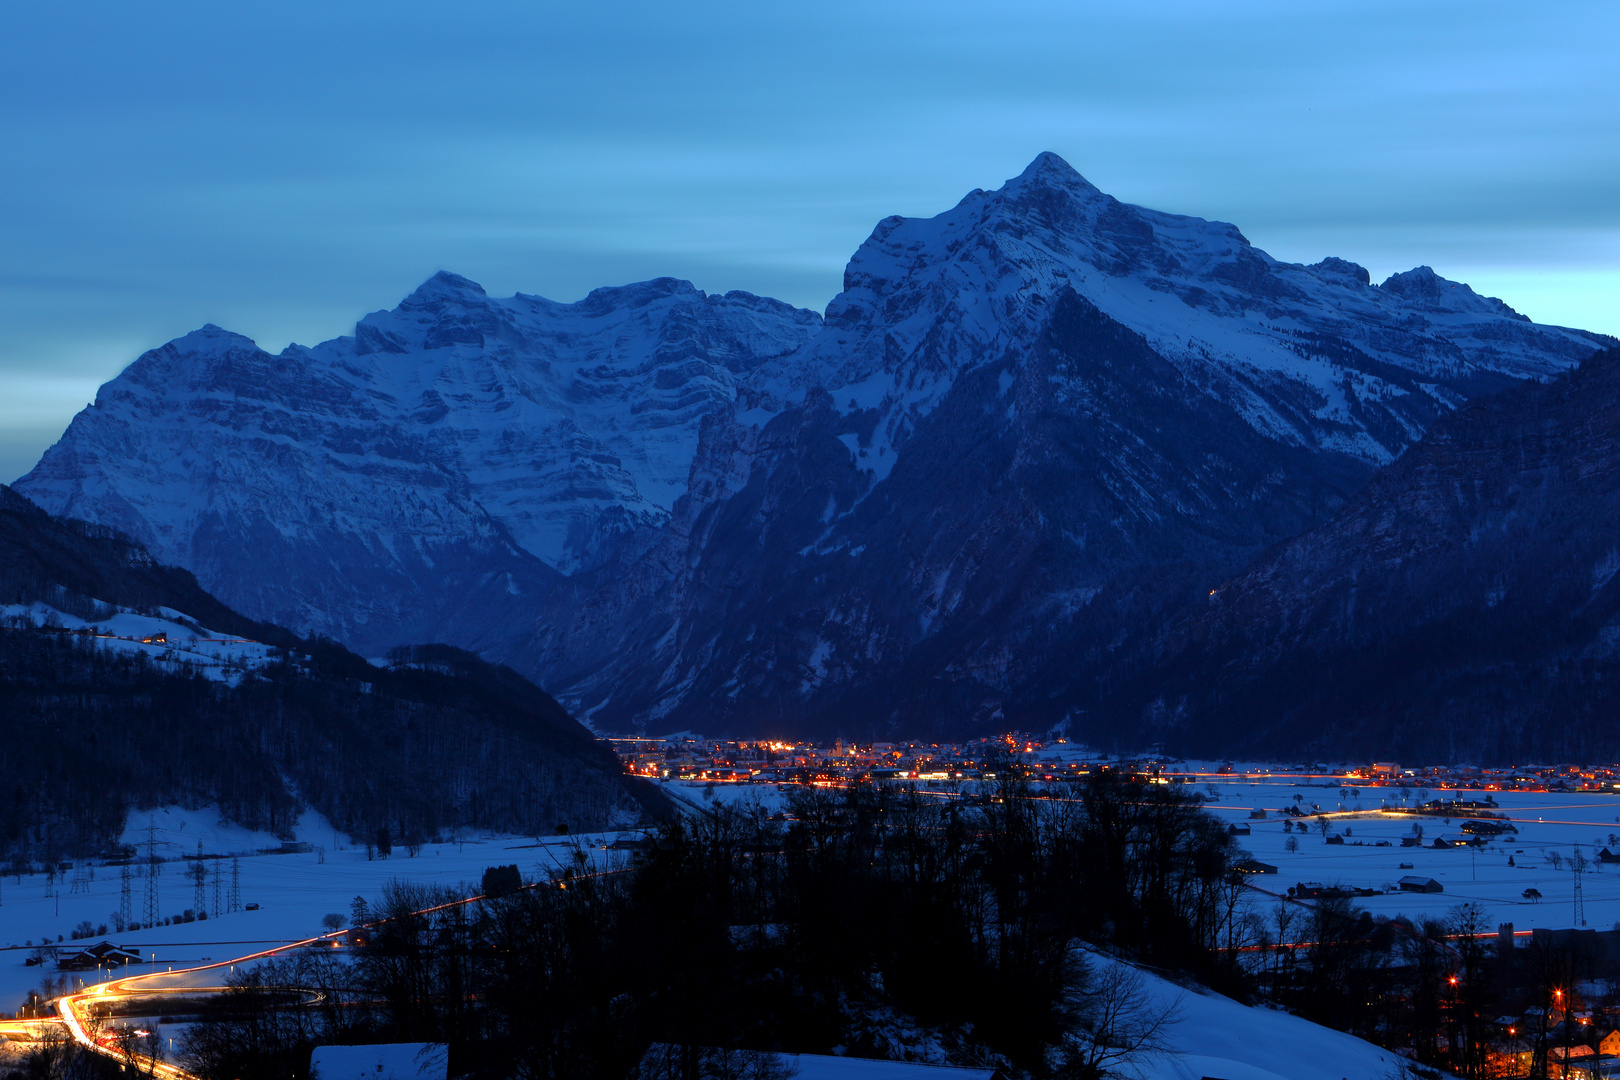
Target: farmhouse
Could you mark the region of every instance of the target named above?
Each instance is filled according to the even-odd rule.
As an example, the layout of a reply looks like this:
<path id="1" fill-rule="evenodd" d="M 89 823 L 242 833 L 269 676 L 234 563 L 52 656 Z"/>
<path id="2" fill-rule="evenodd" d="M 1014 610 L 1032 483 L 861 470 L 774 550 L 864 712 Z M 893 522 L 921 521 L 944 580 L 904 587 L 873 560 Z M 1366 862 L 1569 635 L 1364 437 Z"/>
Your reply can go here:
<path id="1" fill-rule="evenodd" d="M 112 968 L 142 962 L 142 956 L 136 951 L 116 946 L 105 940 L 58 961 L 58 969 L 64 971 L 87 971 L 102 967 Z"/>
<path id="2" fill-rule="evenodd" d="M 1482 836 L 1496 836 L 1518 831 L 1511 823 L 1503 821 L 1475 820 L 1463 821 L 1460 827 L 1462 832 Z"/>
<path id="3" fill-rule="evenodd" d="M 1401 890 L 1406 891 L 1424 893 L 1443 893 L 1443 886 L 1439 882 L 1432 878 L 1413 875 L 1408 875 L 1399 879 L 1398 884 Z"/>
<path id="4" fill-rule="evenodd" d="M 1233 869 L 1244 874 L 1277 874 L 1279 867 L 1252 859 L 1246 859 L 1233 864 Z"/>

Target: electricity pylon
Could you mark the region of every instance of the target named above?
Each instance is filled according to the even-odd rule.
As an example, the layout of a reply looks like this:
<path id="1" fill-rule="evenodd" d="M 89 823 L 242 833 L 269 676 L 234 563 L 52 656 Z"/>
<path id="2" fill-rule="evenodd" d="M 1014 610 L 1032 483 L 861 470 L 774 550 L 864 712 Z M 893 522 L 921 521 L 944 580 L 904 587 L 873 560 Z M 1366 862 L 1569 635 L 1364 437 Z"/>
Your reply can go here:
<path id="1" fill-rule="evenodd" d="M 206 898 L 206 884 L 207 868 L 203 859 L 202 848 L 202 843 L 199 839 L 197 858 L 191 870 L 194 886 L 194 912 L 199 918 L 207 915 Z"/>
<path id="2" fill-rule="evenodd" d="M 143 926 L 148 927 L 155 925 L 159 917 L 159 903 L 157 879 L 161 872 L 161 867 L 156 851 L 156 831 L 155 820 L 151 820 L 147 829 L 146 880 L 145 899 L 143 913 Z"/>

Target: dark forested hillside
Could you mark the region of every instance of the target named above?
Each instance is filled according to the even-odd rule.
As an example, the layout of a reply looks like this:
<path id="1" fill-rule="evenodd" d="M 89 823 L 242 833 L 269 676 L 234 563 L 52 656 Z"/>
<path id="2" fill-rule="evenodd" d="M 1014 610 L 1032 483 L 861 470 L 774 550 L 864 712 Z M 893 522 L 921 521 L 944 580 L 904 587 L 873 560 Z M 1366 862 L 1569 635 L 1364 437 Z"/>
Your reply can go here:
<path id="1" fill-rule="evenodd" d="M 63 610 L 86 613 L 93 607 L 91 600 L 143 610 L 167 605 L 214 629 L 281 646 L 295 644 L 296 636 L 285 629 L 243 618 L 202 589 L 190 571 L 159 564 L 144 548 L 109 527 L 53 516 L 5 485 L 0 485 L 0 604 L 43 601 Z"/>
<path id="2" fill-rule="evenodd" d="M 1459 760 L 1592 760 L 1620 755 L 1620 419 L 1620 351 L 1611 348 L 1549 383 L 1517 387 L 1476 403 L 1437 425 L 1422 442 L 1376 478 L 1330 521 L 1282 545 L 1211 594 L 1204 610 L 1169 633 L 1160 661 L 1118 690 L 1103 720 L 1137 740 L 1211 752 L 1313 751 Z"/>
<path id="3" fill-rule="evenodd" d="M 0 772 L 9 782 L 0 799 L 0 854 L 27 859 L 103 850 L 114 841 L 129 808 L 166 803 L 219 804 L 227 818 L 250 827 L 286 833 L 307 804 L 348 832 L 367 835 L 381 826 L 408 842 L 459 827 L 552 832 L 561 821 L 587 827 L 660 809 L 657 794 L 623 776 L 613 756 L 551 698 L 516 674 L 444 644 L 399 650 L 382 669 L 326 641 L 299 641 L 287 631 L 243 620 L 201 591 L 190 574 L 155 564 L 137 544 L 92 526 L 53 518 L 0 487 L 0 570 L 5 604 L 42 602 L 91 615 L 112 605 L 140 610 L 166 607 L 281 647 L 276 661 L 232 684 L 156 665 L 143 654 L 108 650 L 95 639 L 24 625 L 0 627 Z"/>

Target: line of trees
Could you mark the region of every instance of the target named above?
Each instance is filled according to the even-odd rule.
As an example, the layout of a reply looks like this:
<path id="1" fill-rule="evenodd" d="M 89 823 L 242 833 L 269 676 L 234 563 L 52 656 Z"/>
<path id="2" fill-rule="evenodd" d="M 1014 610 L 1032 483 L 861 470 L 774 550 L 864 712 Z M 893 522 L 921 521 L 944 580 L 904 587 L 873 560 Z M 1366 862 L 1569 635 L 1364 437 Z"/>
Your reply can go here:
<path id="1" fill-rule="evenodd" d="M 1012 781 L 982 806 L 873 786 L 799 792 L 786 816 L 723 808 L 661 827 L 649 849 L 613 872 L 589 872 L 586 853 L 543 885 L 421 915 L 451 897 L 442 890 L 400 883 L 364 909 L 374 925 L 353 969 L 269 970 L 226 996 L 220 1016 L 195 1028 L 185 1051 L 202 1076 L 246 1080 L 287 1076 L 316 1041 L 400 1038 L 448 1041 L 454 1071 L 539 1078 L 707 1077 L 740 1052 L 830 1052 L 896 1057 L 921 1038 L 956 1063 L 999 1063 L 1034 1077 L 1081 1078 L 1108 1075 L 1121 1059 L 1159 1045 L 1170 1010 L 1098 948 L 1196 972 L 1206 981 L 1235 988 L 1244 977 L 1229 947 L 1247 934 L 1226 831 L 1186 793 L 1104 772 L 1075 787 L 1073 798 L 1042 798 Z M 275 986 L 320 989 L 323 1011 L 274 1001 Z M 289 1013 L 286 1021 L 263 1020 L 265 1011 Z"/>
<path id="2" fill-rule="evenodd" d="M 1538 931 L 1527 945 L 1504 949 L 1482 906 L 1461 903 L 1441 919 L 1376 918 L 1341 897 L 1318 900 L 1311 906 L 1280 903 L 1258 932 L 1251 971 L 1256 992 L 1311 1020 L 1346 1031 L 1383 1046 L 1410 1051 L 1415 1061 L 1470 1078 L 1505 1076 L 1547 1077 L 1563 1072 L 1560 1057 L 1584 1048 L 1592 1052 L 1620 1014 L 1620 959 L 1596 931 Z M 1577 1014 L 1598 1010 L 1584 1023 Z"/>

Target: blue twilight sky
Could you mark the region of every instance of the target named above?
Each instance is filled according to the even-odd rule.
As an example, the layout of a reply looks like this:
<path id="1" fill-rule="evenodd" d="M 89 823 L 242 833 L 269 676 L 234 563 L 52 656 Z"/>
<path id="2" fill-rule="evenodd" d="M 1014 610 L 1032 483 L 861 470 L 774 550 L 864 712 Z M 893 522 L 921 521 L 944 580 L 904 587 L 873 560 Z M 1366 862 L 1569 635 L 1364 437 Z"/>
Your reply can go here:
<path id="1" fill-rule="evenodd" d="M 710 291 L 744 288 L 820 309 L 839 287 L 844 261 L 884 214 L 937 214 L 974 187 L 997 187 L 1043 149 L 1056 150 L 1100 187 L 1129 202 L 1232 221 L 1278 258 L 1351 257 L 1381 276 L 1425 262 L 1539 319 L 1620 334 L 1620 5 L 1611 0 L 1510 3 L 1491 0 L 1202 0 L 789 3 L 494 2 L 146 3 L 0 0 L 0 480 L 23 473 L 97 387 L 145 349 L 211 320 L 274 349 L 346 333 L 360 314 L 393 304 L 436 269 L 455 269 L 502 295 L 521 289 L 569 301 L 598 286 L 674 274 Z"/>

